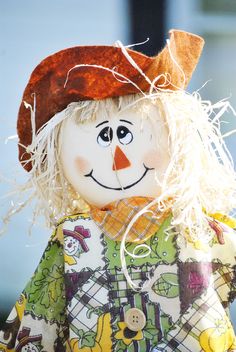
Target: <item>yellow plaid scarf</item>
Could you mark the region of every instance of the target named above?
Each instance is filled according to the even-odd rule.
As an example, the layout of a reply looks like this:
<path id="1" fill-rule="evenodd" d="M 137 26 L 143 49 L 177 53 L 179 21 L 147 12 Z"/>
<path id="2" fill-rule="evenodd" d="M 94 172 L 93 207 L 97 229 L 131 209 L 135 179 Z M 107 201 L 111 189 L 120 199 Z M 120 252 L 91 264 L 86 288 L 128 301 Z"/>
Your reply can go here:
<path id="1" fill-rule="evenodd" d="M 102 209 L 92 208 L 91 211 L 91 217 L 105 235 L 114 240 L 121 241 L 123 235 L 128 225 L 134 216 L 141 210 L 150 203 L 154 199 L 143 197 L 133 197 L 131 198 L 123 199 L 111 203 Z M 162 213 L 158 209 L 158 205 L 155 205 L 150 208 L 148 212 L 139 217 L 132 227 L 127 237 L 127 241 L 132 242 L 139 239 L 141 243 L 145 241 L 158 231 L 159 227 L 169 214 L 169 212 Z"/>

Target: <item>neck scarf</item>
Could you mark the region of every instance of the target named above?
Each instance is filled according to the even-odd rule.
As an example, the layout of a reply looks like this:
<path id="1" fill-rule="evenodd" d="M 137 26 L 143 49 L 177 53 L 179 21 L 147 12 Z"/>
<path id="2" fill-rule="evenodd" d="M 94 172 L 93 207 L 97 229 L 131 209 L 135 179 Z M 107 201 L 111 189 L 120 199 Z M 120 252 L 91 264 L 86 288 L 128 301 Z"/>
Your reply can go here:
<path id="1" fill-rule="evenodd" d="M 121 241 L 124 233 L 128 225 L 134 216 L 145 207 L 148 206 L 153 199 L 144 197 L 133 197 L 131 198 L 122 199 L 111 203 L 102 209 L 91 208 L 91 217 L 104 234 L 111 239 L 118 241 Z M 171 211 L 161 212 L 157 204 L 148 209 L 148 211 L 139 217 L 132 227 L 128 235 L 127 240 L 129 242 L 133 242 L 138 240 L 138 244 L 144 242 L 158 231 L 162 223 L 170 213 Z"/>

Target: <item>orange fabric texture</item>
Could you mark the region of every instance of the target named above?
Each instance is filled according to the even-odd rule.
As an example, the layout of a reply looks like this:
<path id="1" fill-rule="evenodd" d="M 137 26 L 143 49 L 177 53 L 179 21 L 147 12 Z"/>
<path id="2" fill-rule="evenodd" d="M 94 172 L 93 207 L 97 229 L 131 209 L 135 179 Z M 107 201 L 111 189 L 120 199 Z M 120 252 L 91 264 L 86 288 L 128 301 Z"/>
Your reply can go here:
<path id="1" fill-rule="evenodd" d="M 121 241 L 126 229 L 133 217 L 154 199 L 143 197 L 134 197 L 117 201 L 110 204 L 105 208 L 101 210 L 94 208 L 91 209 L 91 216 L 92 218 L 105 235 L 114 240 Z M 158 230 L 163 221 L 167 218 L 170 212 L 162 213 L 158 210 L 158 205 L 153 205 L 146 213 L 139 217 L 132 227 L 126 241 L 133 242 L 138 239 L 140 244 L 145 241 Z"/>

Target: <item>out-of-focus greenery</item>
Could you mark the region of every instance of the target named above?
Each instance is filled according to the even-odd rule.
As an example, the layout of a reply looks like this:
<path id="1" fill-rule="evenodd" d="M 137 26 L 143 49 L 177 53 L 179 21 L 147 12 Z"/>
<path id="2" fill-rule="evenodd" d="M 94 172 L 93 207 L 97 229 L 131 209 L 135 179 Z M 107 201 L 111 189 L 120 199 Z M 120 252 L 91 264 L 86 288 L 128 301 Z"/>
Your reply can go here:
<path id="1" fill-rule="evenodd" d="M 219 0 L 202 0 L 201 2 L 201 6 L 203 10 L 204 11 L 214 13 L 221 13 L 219 14 L 225 13 L 229 13 L 236 12 L 236 1 L 234 0 L 223 0 L 225 1 Z"/>

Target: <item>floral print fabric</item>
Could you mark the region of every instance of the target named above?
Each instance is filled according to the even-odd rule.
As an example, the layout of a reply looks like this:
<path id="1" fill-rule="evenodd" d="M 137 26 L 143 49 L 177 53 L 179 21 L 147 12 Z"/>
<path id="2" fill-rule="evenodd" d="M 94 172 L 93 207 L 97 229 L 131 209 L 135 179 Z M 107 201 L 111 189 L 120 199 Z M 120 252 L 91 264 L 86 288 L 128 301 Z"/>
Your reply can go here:
<path id="1" fill-rule="evenodd" d="M 148 257 L 136 259 L 126 256 L 127 267 L 133 282 L 141 286 L 145 284 L 145 289 L 137 292 L 130 288 L 121 269 L 120 256 L 120 242 L 106 236 L 89 214 L 81 214 L 65 218 L 59 223 L 50 240 L 37 269 L 12 311 L 0 335 L 0 351 L 34 351 L 113 352 L 172 351 L 217 352 L 234 351 L 236 340 L 227 309 L 236 294 L 236 270 L 235 266 L 236 236 L 233 230 L 224 225 L 223 232 L 224 244 L 220 243 L 216 232 L 208 247 L 198 248 L 190 242 L 179 241 L 177 232 L 173 231 L 167 236 L 165 230 L 170 226 L 171 214 L 166 218 L 154 233 L 150 234 L 145 242 L 152 249 Z M 145 314 L 146 324 L 142 330 L 136 331 L 130 330 L 125 321 L 125 313 L 132 308 L 137 308 Z M 129 241 L 126 248 L 131 252 L 135 247 L 135 243 Z M 214 231 L 210 225 L 208 231 Z"/>

